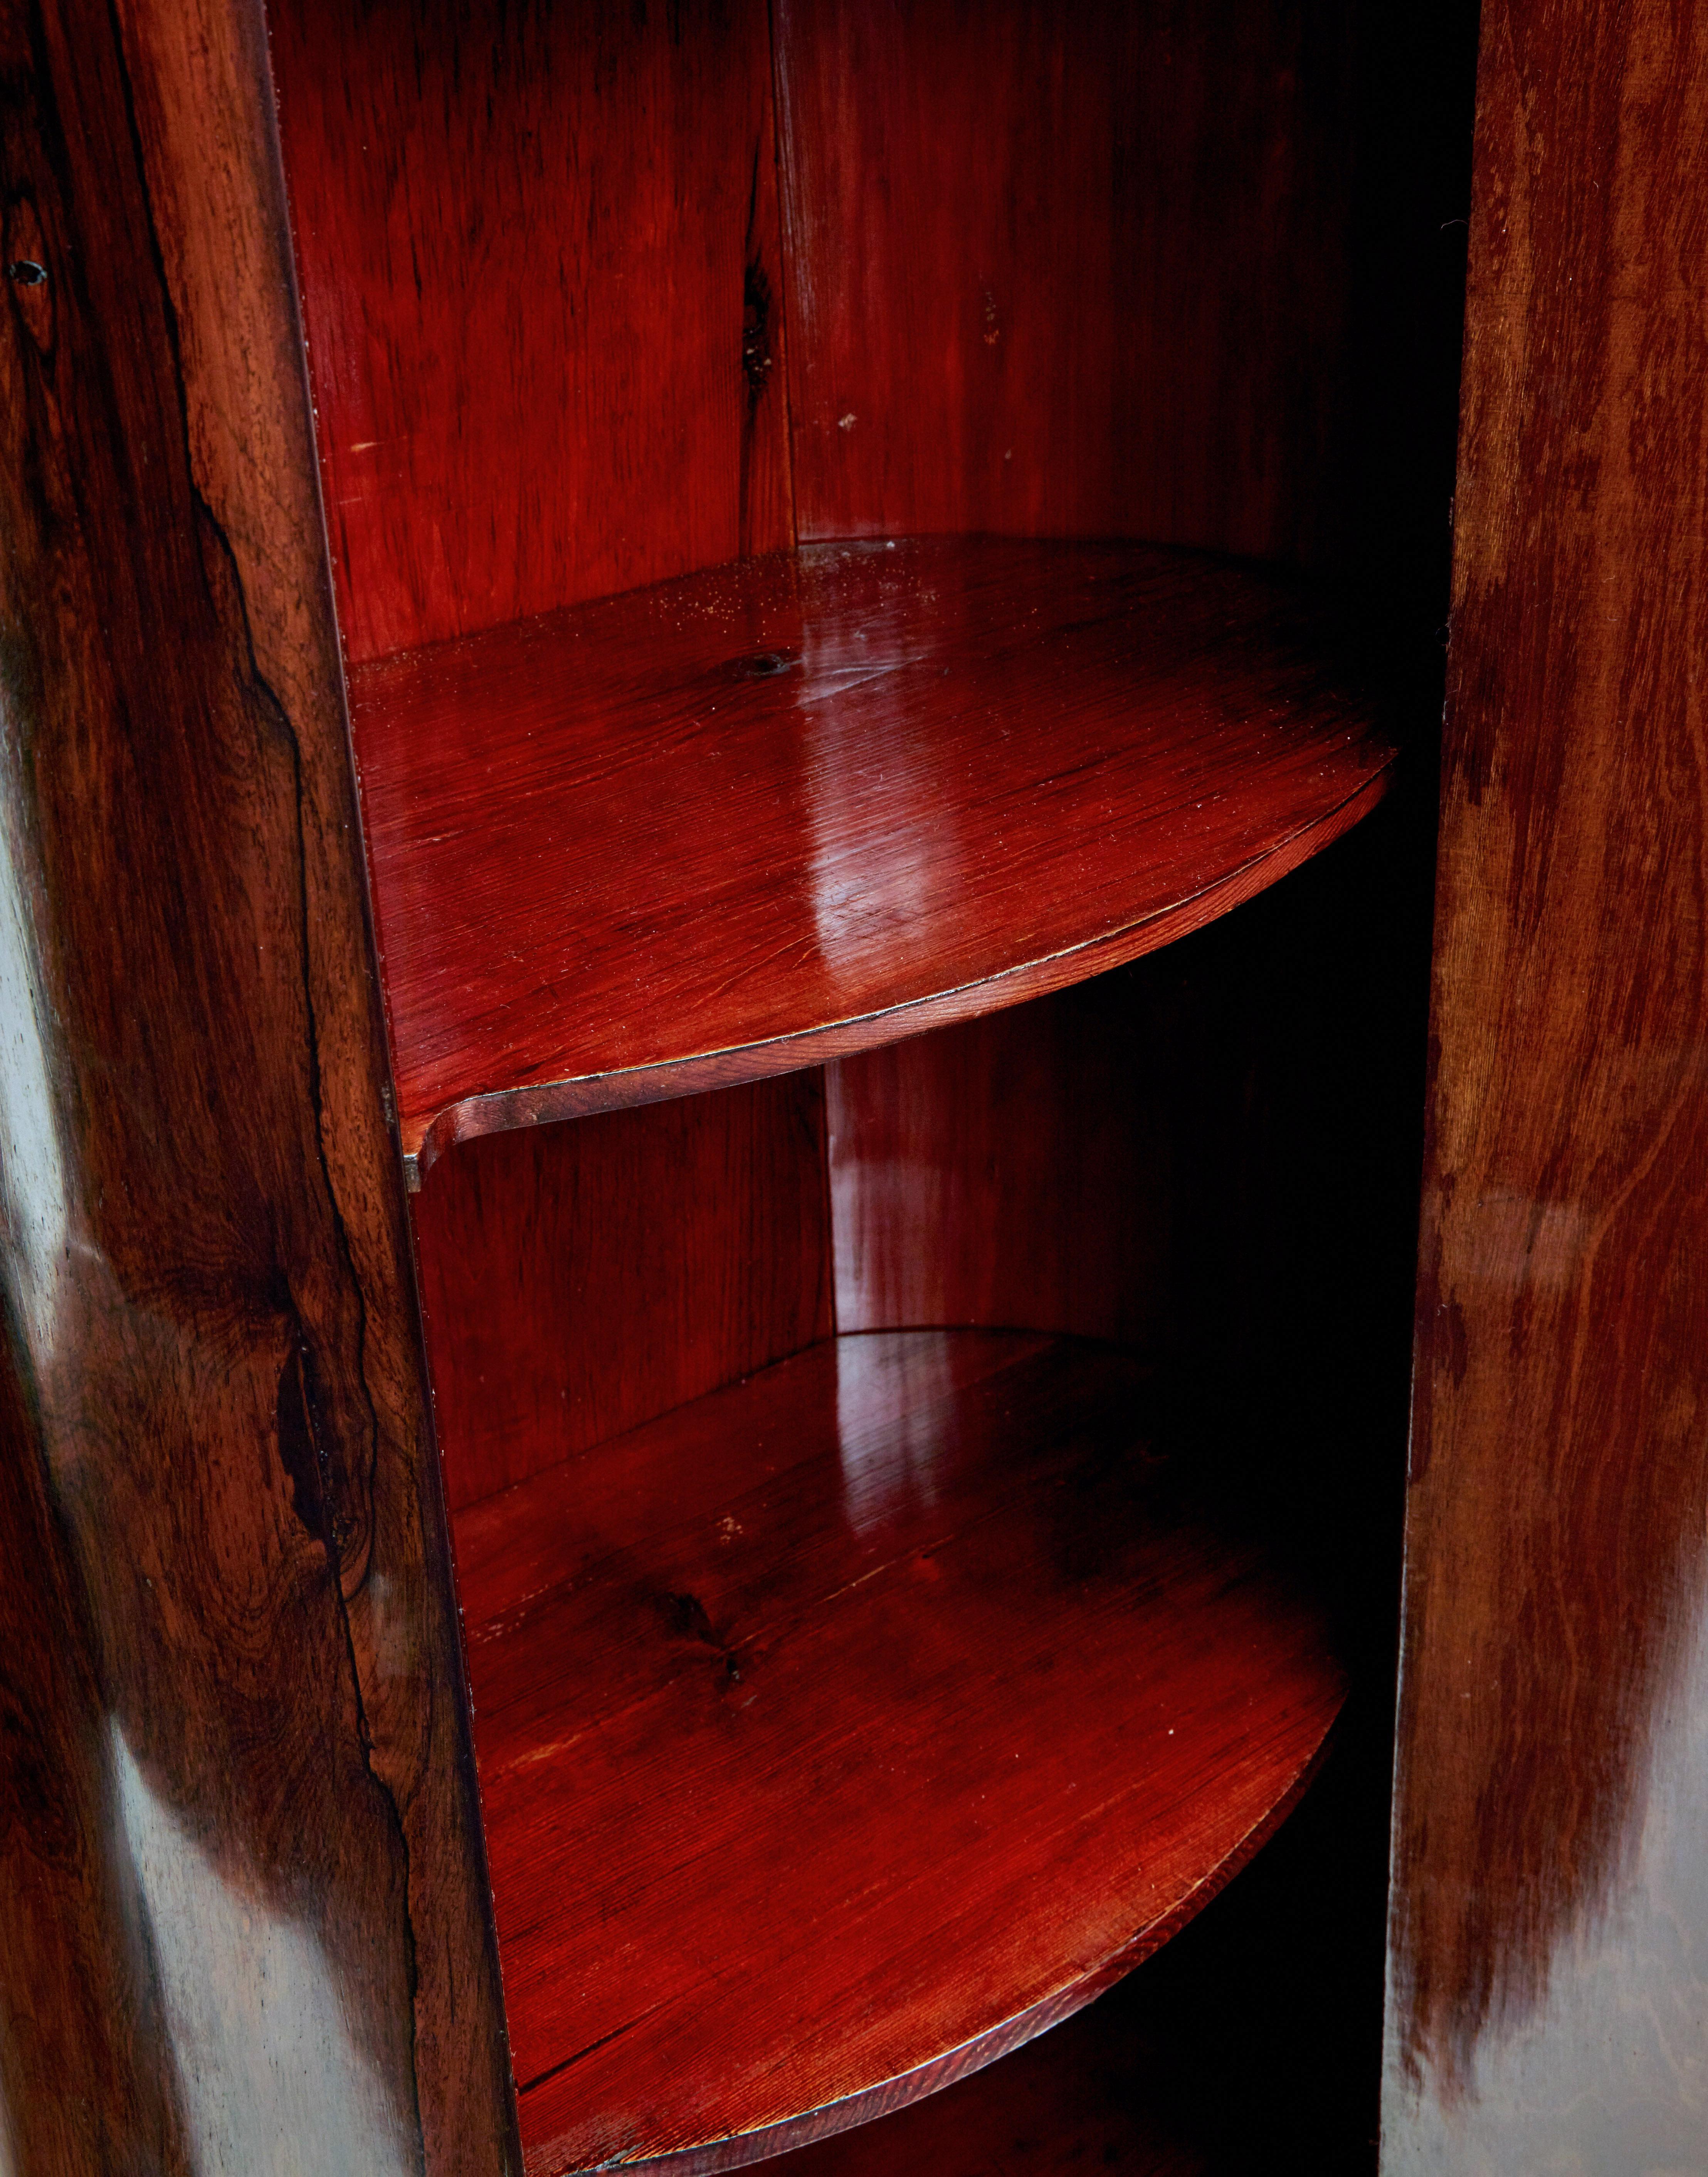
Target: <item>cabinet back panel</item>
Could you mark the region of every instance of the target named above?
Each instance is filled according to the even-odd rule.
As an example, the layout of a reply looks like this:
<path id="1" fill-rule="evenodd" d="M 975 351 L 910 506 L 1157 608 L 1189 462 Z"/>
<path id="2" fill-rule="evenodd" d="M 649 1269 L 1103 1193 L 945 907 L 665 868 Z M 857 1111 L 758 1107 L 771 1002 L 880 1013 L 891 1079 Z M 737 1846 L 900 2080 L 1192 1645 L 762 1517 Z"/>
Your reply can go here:
<path id="1" fill-rule="evenodd" d="M 1415 998 L 1428 947 L 1427 779 L 1258 899 L 1150 957 L 1056 995 L 835 1062 L 825 1070 L 838 1327 L 842 1333 L 931 1324 L 1016 1328 L 1109 1338 L 1162 1365 L 1178 1401 L 1174 1433 L 1253 1519 L 1291 1533 L 1335 1608 L 1345 1650 L 1379 1675 L 1389 1658 L 1409 1344 L 1422 1039 Z M 1386 1788 L 1388 1710 L 1380 1700 L 1371 1746 L 1378 1798 Z M 1384 1864 L 1378 1816 L 1366 1901 L 1379 1929 Z"/>
<path id="2" fill-rule="evenodd" d="M 821 1074 L 813 1071 L 688 1099 L 483 1138 L 458 1148 L 436 1165 L 416 1203 L 423 1300 L 448 1498 L 453 1511 L 831 1334 L 832 1325 Z"/>
<path id="3" fill-rule="evenodd" d="M 1166 1087 L 1154 1062 L 1145 1067 L 1144 1001 L 1160 980 L 1143 973 L 1110 974 L 1043 1000 L 837 1061 L 825 1069 L 838 1327 L 844 1332 L 930 1325 L 1017 1327 L 1112 1339 L 1154 1354 L 1163 1345 L 1168 1314 L 1171 1149 Z"/>
<path id="4" fill-rule="evenodd" d="M 835 1332 L 967 1324 L 1105 1338 L 1180 1369 L 1193 1387 L 1194 1434 L 1243 1471 L 1312 1476 L 1344 1504 L 1367 1488 L 1370 1391 L 1361 1375 L 1384 1307 L 1400 1327 L 1375 1375 L 1403 1380 L 1405 1243 L 1394 1273 L 1349 1277 L 1345 1265 L 1381 1261 L 1381 1232 L 1408 1230 L 1410 1170 L 1393 1179 L 1388 1143 L 1416 1081 L 1382 1071 L 1396 1039 L 1378 1001 L 1401 920 L 1394 828 L 1378 813 L 1349 840 L 1232 916 L 1144 961 L 1012 1009 L 775 1080 L 461 1143 L 434 1165 L 414 1206 L 448 1501 L 456 1510 Z M 1333 1397 L 1317 1382 L 1325 1334 L 1335 1350 Z"/>
<path id="5" fill-rule="evenodd" d="M 802 538 L 944 532 L 1139 536 L 1264 556 L 1311 558 L 1320 540 L 1341 373 L 1354 139 L 1351 8 L 1345 0 L 1091 0 L 1072 7 L 1047 1 L 778 0 L 776 15 L 790 321 L 789 364 L 797 515 Z"/>
<path id="6" fill-rule="evenodd" d="M 1157 4 L 778 0 L 775 57 L 763 0 L 468 8 L 447 0 L 278 0 L 271 28 L 329 521 L 347 655 L 357 663 L 792 542 L 796 499 L 804 537 L 938 532 L 1142 536 L 1267 557 L 1319 559 L 1338 516 L 1355 152 L 1353 0 L 1159 0 Z M 779 211 L 778 119 L 788 249 Z"/>
<path id="7" fill-rule="evenodd" d="M 452 0 L 281 0 L 271 12 L 275 64 L 343 632 L 352 662 L 453 636 L 791 542 L 777 298 L 779 288 L 771 57 L 765 0 L 679 0 L 649 9 L 613 0 L 554 9 L 544 0 L 472 8 Z"/>

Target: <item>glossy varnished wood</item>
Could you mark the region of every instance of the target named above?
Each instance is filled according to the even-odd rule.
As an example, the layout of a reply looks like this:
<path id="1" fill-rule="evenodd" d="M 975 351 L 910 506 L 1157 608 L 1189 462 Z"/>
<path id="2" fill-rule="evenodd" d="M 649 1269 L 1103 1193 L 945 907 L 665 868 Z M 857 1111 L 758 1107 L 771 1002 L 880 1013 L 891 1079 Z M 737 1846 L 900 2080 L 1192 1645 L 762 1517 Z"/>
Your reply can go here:
<path id="1" fill-rule="evenodd" d="M 985 2070 L 884 2118 L 786 2152 L 770 2167 L 769 2177 L 1078 2177 L 1081 2172 L 1127 2177 L 1212 2177 L 1217 2163 L 1188 2122 L 1183 2126 L 1172 2087 L 1180 2075 L 1160 2050 L 1130 2048 L 1128 2038 L 1106 2023 L 1107 1996 L 1066 2023 Z"/>
<path id="2" fill-rule="evenodd" d="M 1614 10 L 1571 0 L 1487 0 L 1483 24 L 1432 1016 L 1436 1061 L 1425 1190 L 1395 1855 L 1384 2168 L 1394 2177 L 1452 2171 L 1708 2168 L 1702 2062 L 1708 1912 L 1703 1876 L 1708 1698 L 1702 1642 L 1708 1580 L 1708 729 L 1700 666 L 1708 642 L 1708 440 L 1702 240 L 1708 226 L 1708 18 L 1645 0 Z"/>
<path id="3" fill-rule="evenodd" d="M 1308 600 L 1280 580 L 1223 561 L 1132 547 L 930 540 L 781 554 L 362 669 L 353 682 L 354 717 L 406 1150 L 425 1165 L 452 1139 L 778 1072 L 1058 987 L 1161 944 L 1257 892 L 1354 822 L 1382 792 L 1394 751 L 1362 688 L 1340 669 Z"/>
<path id="4" fill-rule="evenodd" d="M 1340 1679 L 1316 1615 L 1255 1548 L 1181 1503 L 1146 1422 L 1146 1376 L 1114 1348 L 1019 1334 L 910 1332 L 838 1338 L 467 1510 L 456 1523 L 489 1849 L 528 2167 L 540 2173 L 676 2153 L 722 2167 L 912 2098 L 1029 2037 L 1144 1954 L 1254 1847 L 1298 1787 L 1340 1703 Z"/>
<path id="5" fill-rule="evenodd" d="M 767 2177 L 1351 2177 L 1318 2126 L 1301 2127 L 1301 2108 L 1267 2046 L 1286 2035 L 1274 2011 L 1256 2017 L 1247 1988 L 1252 1977 L 1269 1983 L 1270 1959 L 1259 1951 L 1256 1977 L 1250 1930 L 1241 1941 L 1236 1921 L 1252 1917 L 1243 1879 L 1144 1966 L 1079 2013 L 996 2063 L 882 2118 L 787 2152 L 766 2164 Z M 1303 2075 L 1326 2053 L 1301 2042 Z M 1201 1946 L 1217 1921 L 1211 1949 Z M 1304 1810 L 1286 1825 L 1291 1837 Z"/>
<path id="6" fill-rule="evenodd" d="M 6 1626 L 0 1786 L 0 2157 L 29 2177 L 304 2169 L 498 2173 L 515 2125 L 461 1692 L 461 1670 L 406 1253 L 401 1171 L 385 1116 L 379 1004 L 366 934 L 331 612 L 259 10 L 234 0 L 13 8 L 0 17 L 5 265 L 0 292 L 0 619 L 5 684 L 0 867 L 6 1357 L 0 1410 Z"/>
<path id="7" fill-rule="evenodd" d="M 1102 977 L 1022 1006 L 832 1062 L 824 1070 L 837 1327 L 844 1331 L 952 1324 L 1017 1327 L 1105 1338 L 1155 1356 L 1166 1348 L 1178 1295 L 1173 1257 L 1180 1147 L 1165 1079 L 1172 1067 L 1190 1072 L 1194 1055 L 1177 1037 L 1162 1050 L 1158 1007 L 1141 968 Z"/>
<path id="8" fill-rule="evenodd" d="M 778 0 L 775 18 L 790 321 L 789 361 L 796 498 L 801 539 L 942 532 L 1136 536 L 1271 557 L 1320 557 L 1344 518 L 1339 455 L 1345 426 L 1360 10 L 1346 0 L 1179 0 L 1166 7 L 1013 0 L 971 8 L 957 0 Z"/>
<path id="9" fill-rule="evenodd" d="M 1349 1837 L 1345 1720 L 1301 1803 L 1248 1867 L 1157 1953 L 1076 2016 L 993 2065 L 892 2114 L 787 2152 L 767 2165 L 767 2177 L 1369 2177 L 1374 2165 L 1372 2105 L 1362 2092 L 1371 2034 L 1345 2031 L 1345 1954 L 1326 1929 L 1323 1911 Z M 1365 2027 L 1378 2025 L 1359 1991 L 1351 2003 Z"/>
<path id="10" fill-rule="evenodd" d="M 632 7 L 628 0 L 470 9 L 459 0 L 281 0 L 270 10 L 342 631 L 350 657 L 366 659 L 791 542 L 770 43 L 765 0 Z"/>
<path id="11" fill-rule="evenodd" d="M 455 1509 L 827 1336 L 833 1326 L 821 1074 L 810 1071 L 711 1094 L 474 1141 L 448 1159 L 419 1199 L 417 1230 L 447 1500 Z"/>

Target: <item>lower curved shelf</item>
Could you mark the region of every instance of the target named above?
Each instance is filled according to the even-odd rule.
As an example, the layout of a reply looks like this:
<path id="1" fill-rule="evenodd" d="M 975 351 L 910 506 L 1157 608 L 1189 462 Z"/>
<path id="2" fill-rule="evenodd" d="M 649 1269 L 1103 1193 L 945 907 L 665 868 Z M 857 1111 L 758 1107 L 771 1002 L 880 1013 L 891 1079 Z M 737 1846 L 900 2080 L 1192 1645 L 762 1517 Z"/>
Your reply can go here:
<path id="1" fill-rule="evenodd" d="M 681 2169 L 732 2168 L 897 2106 L 990 2060 L 1077 2008 L 1161 1941 L 1251 1855 L 1300 1791 L 1344 1692 L 1319 1614 L 1250 1541 L 1232 1541 L 1192 1509 L 1149 1438 L 1152 1378 L 1129 1357 L 1096 1343 L 1018 1333 L 912 1331 L 850 1335 L 821 1345 L 471 1508 L 455 1521 L 486 1827 L 527 2169 L 549 2173 L 675 2157 Z"/>

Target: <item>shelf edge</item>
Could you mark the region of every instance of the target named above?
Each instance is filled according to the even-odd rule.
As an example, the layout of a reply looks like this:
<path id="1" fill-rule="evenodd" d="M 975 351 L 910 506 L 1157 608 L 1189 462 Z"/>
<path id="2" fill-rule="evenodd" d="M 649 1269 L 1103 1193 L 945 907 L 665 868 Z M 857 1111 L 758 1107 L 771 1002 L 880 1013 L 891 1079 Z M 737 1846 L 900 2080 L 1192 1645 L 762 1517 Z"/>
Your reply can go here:
<path id="1" fill-rule="evenodd" d="M 1267 888 L 1349 831 L 1376 806 L 1390 788 L 1399 751 L 1396 748 L 1345 800 L 1198 892 L 1117 930 L 962 985 L 861 1016 L 755 1042 L 627 1069 L 470 1094 L 442 1107 L 426 1121 L 412 1146 L 404 1133 L 404 1165 L 409 1190 L 414 1193 L 446 1150 L 488 1134 L 642 1105 L 772 1077 L 907 1039 L 926 1030 L 1007 1008 L 1123 965 L 1192 933 Z"/>
<path id="2" fill-rule="evenodd" d="M 723 2141 L 673 2154 L 598 2164 L 598 2171 L 621 2171 L 624 2177 L 719 2177 L 891 2114 L 990 2065 L 1074 2016 L 1156 1952 L 1216 1897 L 1270 1840 L 1306 1795 L 1329 1756 L 1344 1707 L 1343 1702 L 1291 1784 L 1215 1868 L 1168 1913 L 1143 1929 L 1088 1972 L 1007 2021 L 911 2071 L 808 2113 Z M 554 2161 L 546 2148 L 525 2154 L 525 2177 L 595 2177 L 595 2173 Z"/>

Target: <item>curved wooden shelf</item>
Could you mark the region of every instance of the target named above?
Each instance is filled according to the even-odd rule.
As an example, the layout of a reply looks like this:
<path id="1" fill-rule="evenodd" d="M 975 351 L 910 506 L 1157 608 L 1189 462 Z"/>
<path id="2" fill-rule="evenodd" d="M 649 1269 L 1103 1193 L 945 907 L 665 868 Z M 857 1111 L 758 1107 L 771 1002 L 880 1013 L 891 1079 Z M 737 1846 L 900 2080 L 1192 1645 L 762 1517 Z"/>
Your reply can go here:
<path id="1" fill-rule="evenodd" d="M 1280 578 L 1199 555 L 1126 545 L 932 538 L 775 554 L 357 669 L 352 704 L 406 1153 L 417 1171 L 457 1138 L 778 1073 L 1059 987 L 1182 935 L 1269 884 L 1356 821 L 1381 793 L 1394 752 L 1363 696 L 1335 669 L 1307 602 Z"/>
<path id="2" fill-rule="evenodd" d="M 1311 2164 L 1312 2147 L 1288 2122 L 1295 2114 L 1255 2081 L 1251 2049 L 1229 2043 L 1225 2026 L 1203 2003 L 1186 2006 L 1187 2034 L 1160 2028 L 1148 1989 L 1127 1980 L 1046 2036 L 977 2073 L 888 2116 L 784 2153 L 770 2163 L 767 2177 L 1229 2177 L 1231 2171 L 1278 2176 Z M 1320 2071 L 1323 2051 L 1301 2045 L 1295 2054 Z"/>
<path id="3" fill-rule="evenodd" d="M 1147 1438 L 1148 1377 L 1130 1357 L 1100 1344 L 1018 1332 L 872 1332 L 828 1341 L 472 1507 L 455 1520 L 487 1836 L 527 2167 L 535 2175 L 674 2156 L 694 2169 L 733 2167 L 898 2106 L 990 2060 L 1076 2009 L 1164 1939 L 1252 1852 L 1300 1790 L 1343 1694 L 1319 1616 L 1251 1541 L 1233 1541 L 1190 1507 Z"/>

